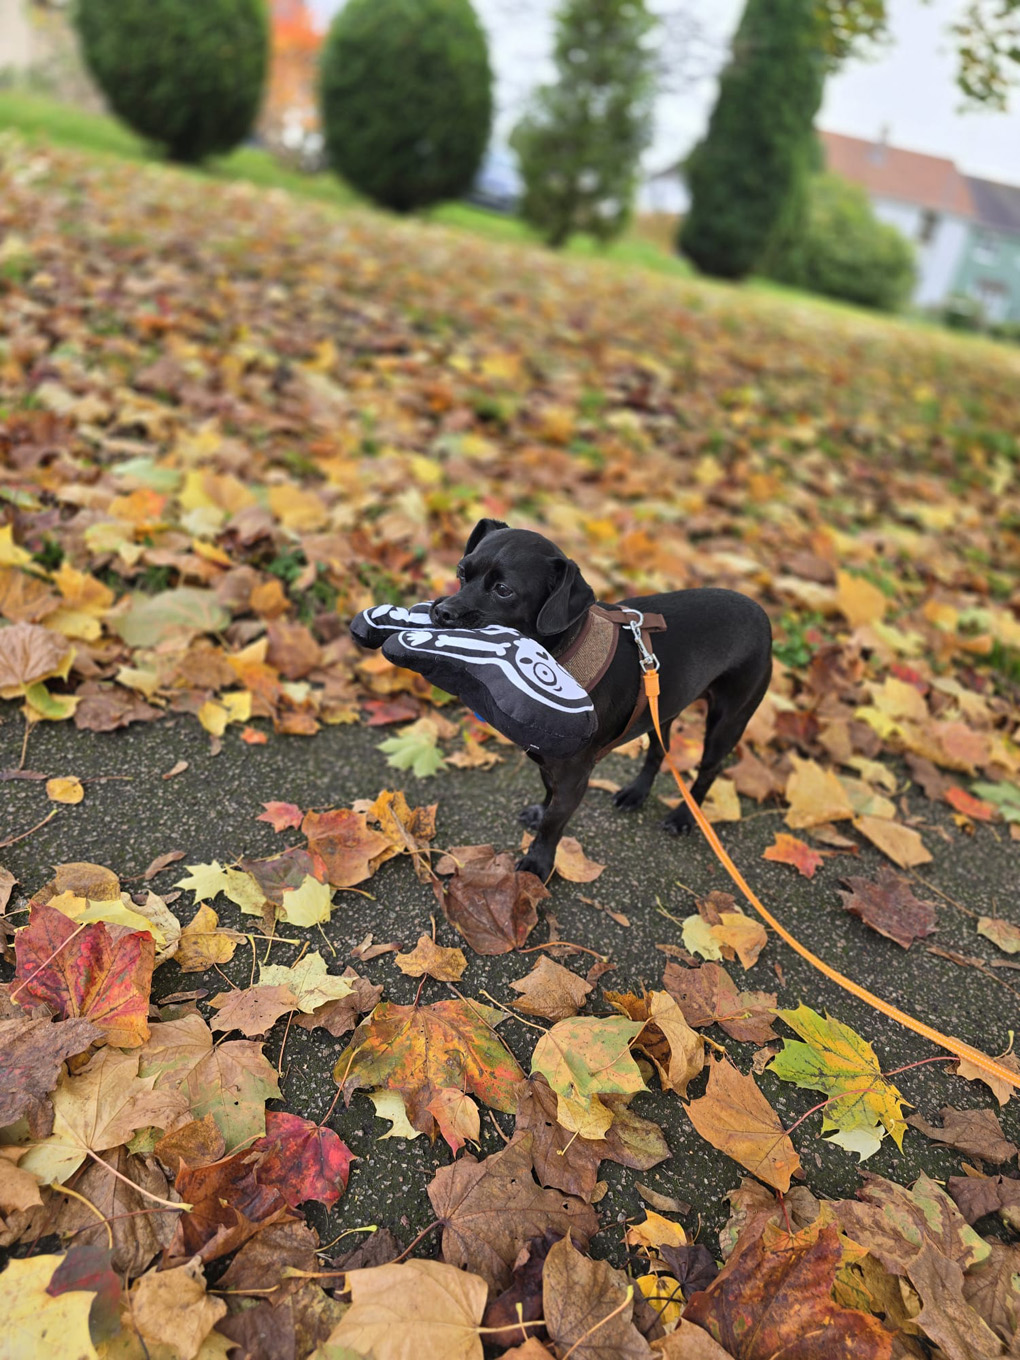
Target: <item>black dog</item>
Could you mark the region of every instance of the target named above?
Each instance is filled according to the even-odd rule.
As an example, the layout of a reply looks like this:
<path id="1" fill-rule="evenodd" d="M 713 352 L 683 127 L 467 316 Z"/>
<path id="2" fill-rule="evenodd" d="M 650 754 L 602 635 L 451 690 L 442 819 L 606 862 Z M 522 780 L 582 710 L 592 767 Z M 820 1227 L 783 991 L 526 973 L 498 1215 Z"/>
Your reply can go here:
<path id="1" fill-rule="evenodd" d="M 666 628 L 651 639 L 660 664 L 662 731 L 668 744 L 671 722 L 693 701 L 704 696 L 708 702 L 704 753 L 691 793 L 700 804 L 768 688 L 772 670 L 770 621 L 760 606 L 746 596 L 724 589 L 702 588 L 631 598 L 609 609 L 627 607 L 664 618 Z M 543 644 L 555 657 L 561 657 L 580 633 L 596 597 L 577 567 L 549 539 L 530 531 L 509 529 L 502 521 L 482 519 L 472 532 L 457 571 L 461 585 L 457 594 L 437 600 L 432 607 L 432 620 L 441 627 L 483 627 L 494 623 L 513 628 Z M 642 684 L 637 642 L 624 630 L 607 669 L 591 690 L 599 725 L 591 745 L 569 759 L 552 760 L 535 755 L 546 790 L 545 801 L 523 809 L 520 820 L 537 835 L 518 868 L 546 880 L 552 871 L 556 848 L 569 819 L 582 800 L 595 762 L 617 742 L 651 732 L 649 710 L 636 711 Z M 646 802 L 664 754 L 653 732 L 647 756 L 637 778 L 614 796 L 617 807 L 634 811 Z M 666 817 L 663 827 L 676 836 L 690 833 L 694 821 L 683 803 Z"/>

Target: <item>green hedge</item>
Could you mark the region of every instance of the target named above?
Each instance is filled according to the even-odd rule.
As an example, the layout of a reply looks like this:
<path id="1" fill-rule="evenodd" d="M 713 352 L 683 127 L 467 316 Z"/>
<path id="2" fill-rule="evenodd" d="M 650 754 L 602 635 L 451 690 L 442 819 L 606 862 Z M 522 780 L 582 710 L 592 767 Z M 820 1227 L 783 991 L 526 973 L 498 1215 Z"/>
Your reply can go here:
<path id="1" fill-rule="evenodd" d="M 248 136 L 258 112 L 268 63 L 270 26 L 264 0 L 77 0 L 74 13 L 85 59 L 112 108 L 134 131 L 164 148 L 173 159 L 191 163 L 234 148 Z"/>
<path id="2" fill-rule="evenodd" d="M 472 183 L 488 142 L 492 118 L 492 79 L 486 40 L 469 0 L 349 0 L 333 21 L 323 52 L 321 71 L 322 119 L 330 162 L 343 178 L 377 202 L 398 211 L 407 211 L 462 194 Z"/>
<path id="3" fill-rule="evenodd" d="M 764 261 L 762 272 L 782 282 L 853 303 L 883 310 L 897 310 L 911 298 L 916 278 L 915 256 L 911 243 L 896 228 L 877 219 L 864 190 L 834 174 L 813 175 L 809 186 L 806 219 L 798 233 Z"/>

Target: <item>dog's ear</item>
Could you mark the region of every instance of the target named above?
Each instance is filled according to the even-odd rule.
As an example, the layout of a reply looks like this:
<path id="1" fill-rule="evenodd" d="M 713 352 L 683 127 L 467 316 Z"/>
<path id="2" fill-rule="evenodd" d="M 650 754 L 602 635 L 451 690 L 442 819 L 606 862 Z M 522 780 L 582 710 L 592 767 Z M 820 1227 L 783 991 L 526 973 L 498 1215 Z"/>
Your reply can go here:
<path id="1" fill-rule="evenodd" d="M 484 518 L 477 523 L 471 532 L 464 551 L 464 556 L 469 555 L 481 542 L 489 534 L 494 531 L 507 528 L 507 523 L 490 518 Z"/>
<path id="2" fill-rule="evenodd" d="M 584 580 L 576 563 L 568 558 L 556 561 L 555 566 L 559 572 L 559 579 L 549 594 L 538 615 L 536 622 L 536 630 L 542 637 L 564 632 L 581 618 L 595 601 L 594 591 Z"/>

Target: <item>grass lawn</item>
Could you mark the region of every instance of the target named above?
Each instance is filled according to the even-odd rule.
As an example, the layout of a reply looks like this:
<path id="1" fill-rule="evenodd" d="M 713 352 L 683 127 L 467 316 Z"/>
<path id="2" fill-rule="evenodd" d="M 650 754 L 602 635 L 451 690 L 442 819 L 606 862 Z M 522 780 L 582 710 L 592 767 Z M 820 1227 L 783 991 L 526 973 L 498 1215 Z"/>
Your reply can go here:
<path id="1" fill-rule="evenodd" d="M 152 147 L 117 119 L 107 115 L 87 113 L 36 94 L 12 89 L 0 90 L 0 129 L 13 129 L 30 138 L 124 158 L 147 160 L 153 157 Z M 362 201 L 358 194 L 332 173 L 305 174 L 282 165 L 269 152 L 248 145 L 191 172 L 228 180 L 245 180 L 267 188 L 278 188 L 344 209 Z M 566 249 L 571 254 L 597 258 L 628 266 L 637 266 L 680 277 L 689 277 L 693 272 L 688 264 L 635 232 L 606 248 L 588 237 L 577 236 Z M 539 244 L 539 237 L 519 219 L 492 212 L 464 202 L 450 202 L 422 214 L 424 219 L 498 240 Z"/>

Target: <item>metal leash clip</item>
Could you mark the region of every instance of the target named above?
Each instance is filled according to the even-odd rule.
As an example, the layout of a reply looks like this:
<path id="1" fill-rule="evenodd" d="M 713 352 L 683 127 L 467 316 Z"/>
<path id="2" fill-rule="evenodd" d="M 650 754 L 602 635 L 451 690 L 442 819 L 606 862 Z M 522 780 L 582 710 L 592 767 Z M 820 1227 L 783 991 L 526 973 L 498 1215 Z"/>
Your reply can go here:
<path id="1" fill-rule="evenodd" d="M 635 621 L 622 625 L 631 631 L 638 650 L 640 667 L 643 674 L 660 669 L 660 662 L 657 656 L 649 650 L 645 643 L 641 630 L 644 620 L 644 614 L 640 611 L 631 607 L 619 605 L 620 610 L 635 615 Z"/>

